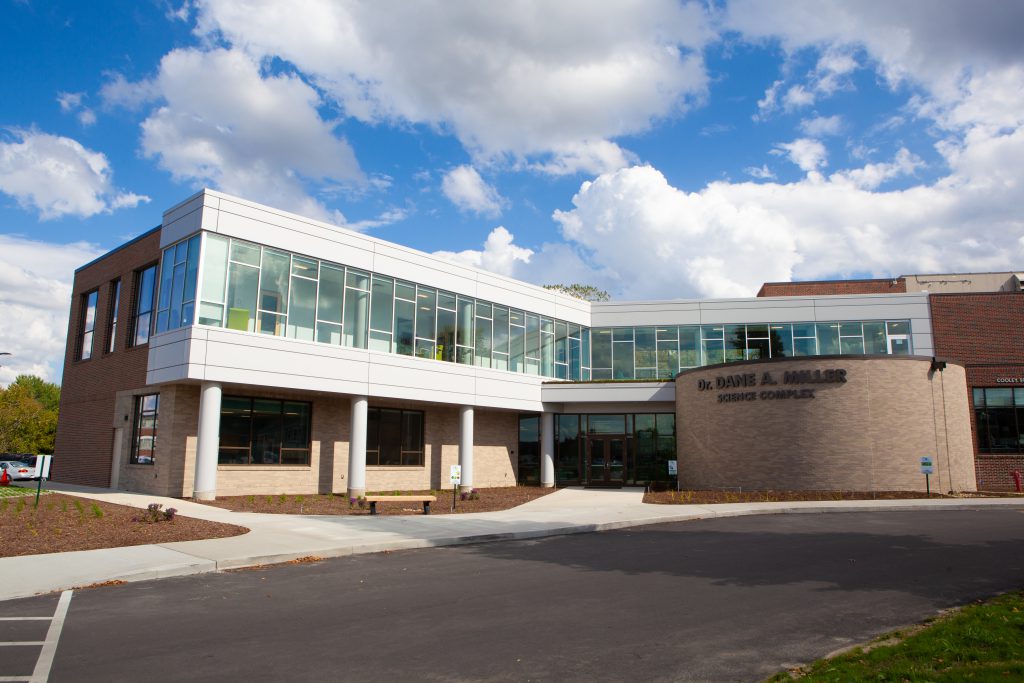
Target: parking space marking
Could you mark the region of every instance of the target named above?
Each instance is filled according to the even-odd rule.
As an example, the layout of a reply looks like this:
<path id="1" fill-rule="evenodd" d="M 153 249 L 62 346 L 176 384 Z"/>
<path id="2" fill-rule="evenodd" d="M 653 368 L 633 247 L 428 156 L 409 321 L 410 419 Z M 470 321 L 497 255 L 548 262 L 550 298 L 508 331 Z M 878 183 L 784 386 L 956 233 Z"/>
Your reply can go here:
<path id="1" fill-rule="evenodd" d="M 65 590 L 61 595 L 45 639 L 42 649 L 31 678 L 31 683 L 46 683 L 52 666 L 58 642 L 66 617 L 73 592 L 72 590 Z"/>
<path id="2" fill-rule="evenodd" d="M 40 646 L 44 644 L 44 641 L 12 641 L 8 642 L 0 642 L 0 646 Z"/>

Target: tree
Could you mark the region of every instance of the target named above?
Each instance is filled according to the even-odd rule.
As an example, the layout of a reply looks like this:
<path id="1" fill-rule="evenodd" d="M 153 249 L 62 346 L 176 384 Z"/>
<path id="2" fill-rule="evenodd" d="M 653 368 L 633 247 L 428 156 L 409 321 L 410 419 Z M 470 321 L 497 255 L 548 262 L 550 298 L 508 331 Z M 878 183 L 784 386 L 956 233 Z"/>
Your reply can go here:
<path id="1" fill-rule="evenodd" d="M 602 302 L 609 301 L 611 297 L 609 293 L 594 286 L 579 283 L 567 284 L 552 284 L 544 285 L 544 288 L 562 293 L 582 300 L 596 302 Z"/>
<path id="2" fill-rule="evenodd" d="M 21 375 L 5 389 L 0 389 L 0 452 L 27 453 L 53 453 L 56 430 L 60 391 L 60 387 L 31 375 Z"/>

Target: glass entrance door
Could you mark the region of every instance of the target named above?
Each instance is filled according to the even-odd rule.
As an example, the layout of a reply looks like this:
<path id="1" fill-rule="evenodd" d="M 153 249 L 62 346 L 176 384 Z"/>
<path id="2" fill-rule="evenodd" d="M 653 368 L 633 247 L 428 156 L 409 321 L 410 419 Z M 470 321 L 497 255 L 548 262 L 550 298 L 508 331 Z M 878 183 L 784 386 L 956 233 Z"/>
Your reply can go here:
<path id="1" fill-rule="evenodd" d="M 622 484 L 625 478 L 626 440 L 625 436 L 591 436 L 588 440 L 588 453 L 587 466 L 588 482 L 592 484 Z"/>

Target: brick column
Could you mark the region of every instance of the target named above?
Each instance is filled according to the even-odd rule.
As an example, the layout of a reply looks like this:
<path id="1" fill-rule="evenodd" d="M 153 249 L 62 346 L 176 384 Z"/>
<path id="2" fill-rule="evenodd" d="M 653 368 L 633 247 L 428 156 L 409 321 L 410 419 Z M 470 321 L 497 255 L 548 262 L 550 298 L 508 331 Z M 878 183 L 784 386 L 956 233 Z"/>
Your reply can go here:
<path id="1" fill-rule="evenodd" d="M 459 463 L 461 467 L 461 481 L 460 490 L 467 492 L 473 489 L 473 475 L 474 409 L 470 406 L 460 406 L 460 413 Z"/>
<path id="2" fill-rule="evenodd" d="M 348 497 L 359 497 L 366 494 L 366 446 L 368 403 L 366 396 L 354 396 L 351 400 L 351 422 L 349 452 L 347 493 Z"/>
<path id="3" fill-rule="evenodd" d="M 554 439 L 553 414 L 549 412 L 543 412 L 540 420 L 541 434 L 541 486 L 547 488 L 555 486 L 554 461 Z"/>
<path id="4" fill-rule="evenodd" d="M 193 498 L 197 500 L 212 500 L 216 497 L 219 442 L 219 434 L 222 392 L 221 385 L 215 382 L 204 382 L 201 387 Z"/>

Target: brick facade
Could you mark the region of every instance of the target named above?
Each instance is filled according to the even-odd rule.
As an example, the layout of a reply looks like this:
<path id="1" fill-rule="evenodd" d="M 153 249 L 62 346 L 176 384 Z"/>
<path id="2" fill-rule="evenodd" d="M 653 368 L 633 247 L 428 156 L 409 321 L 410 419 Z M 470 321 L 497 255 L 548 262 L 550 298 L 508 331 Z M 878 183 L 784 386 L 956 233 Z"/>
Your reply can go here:
<path id="1" fill-rule="evenodd" d="M 1006 292 L 983 293 L 932 294 L 930 301 L 936 355 L 965 364 L 968 388 L 1024 386 L 1024 382 L 1009 383 L 996 381 L 1024 377 L 1024 293 Z M 969 409 L 979 490 L 1010 490 L 1014 487 L 1013 470 L 1024 471 L 1024 454 L 994 455 L 979 453 L 974 410 Z"/>
<path id="2" fill-rule="evenodd" d="M 159 257 L 160 230 L 153 230 L 99 259 L 79 269 L 75 274 L 71 304 L 55 450 L 54 479 L 58 481 L 106 487 L 110 482 L 115 433 L 111 422 L 115 412 L 115 392 L 144 386 L 148 356 L 148 344 L 129 348 L 128 341 L 135 291 L 134 274 L 136 270 L 155 263 Z M 86 360 L 77 360 L 85 294 L 98 289 L 92 356 Z M 121 282 L 114 350 L 108 353 L 112 292 L 112 284 L 118 277 Z M 121 428 L 130 433 L 132 426 L 130 410 L 127 419 Z"/>
<path id="3" fill-rule="evenodd" d="M 964 369 L 950 362 L 942 372 L 932 371 L 931 359 L 918 357 L 825 356 L 812 358 L 743 362 L 682 372 L 676 379 L 677 435 L 680 485 L 689 488 L 718 488 L 872 491 L 926 489 L 925 477 L 920 473 L 920 456 L 932 455 L 935 470 L 930 483 L 933 491 L 972 491 L 976 489 Z M 785 373 L 830 371 L 844 370 L 844 381 L 821 382 L 798 380 L 787 382 Z M 741 386 L 718 389 L 718 379 L 739 378 Z M 702 389 L 701 382 L 710 382 L 711 389 Z M 787 391 L 808 392 L 797 397 Z"/>
<path id="4" fill-rule="evenodd" d="M 764 283 L 758 292 L 756 297 L 817 296 L 853 294 L 884 294 L 907 293 L 906 278 L 901 278 L 818 281 Z"/>

